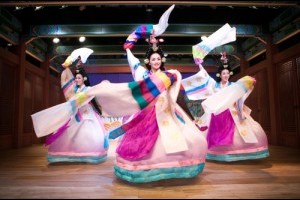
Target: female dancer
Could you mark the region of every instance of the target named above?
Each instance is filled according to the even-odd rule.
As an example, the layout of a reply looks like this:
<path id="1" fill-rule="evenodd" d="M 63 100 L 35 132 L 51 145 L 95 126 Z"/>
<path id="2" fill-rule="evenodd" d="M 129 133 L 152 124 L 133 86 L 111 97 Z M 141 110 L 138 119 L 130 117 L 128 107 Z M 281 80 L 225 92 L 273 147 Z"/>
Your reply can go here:
<path id="1" fill-rule="evenodd" d="M 199 44 L 193 47 L 194 52 L 193 53 L 195 63 L 198 64 L 200 69 L 198 73 L 183 80 L 183 85 L 187 95 L 192 100 L 203 99 L 202 105 L 205 111 L 204 115 L 198 120 L 198 125 L 201 127 L 207 127 L 204 130 L 208 143 L 208 148 L 207 159 L 210 160 L 224 161 L 228 162 L 233 161 L 264 158 L 269 156 L 267 137 L 263 129 L 250 115 L 251 110 L 246 105 L 245 107 L 244 102 L 253 89 L 252 85 L 244 88 L 244 92 L 237 90 L 242 80 L 253 82 L 256 82 L 252 77 L 246 76 L 235 83 L 228 82 L 231 73 L 228 65 L 221 65 L 218 74 L 220 78 L 217 82 L 211 77 L 209 75 L 201 65 L 202 53 L 209 49 L 209 45 L 217 38 L 223 35 L 227 28 L 224 26 L 212 35 Z"/>
<path id="2" fill-rule="evenodd" d="M 71 117 L 63 124 L 51 135 L 47 137 L 46 142 L 48 149 L 47 158 L 49 163 L 62 162 L 78 162 L 99 163 L 105 161 L 107 157 L 108 143 L 108 137 L 100 117 L 101 111 L 94 98 L 89 103 L 80 108 L 73 117 Z M 62 72 L 61 79 L 61 84 L 63 92 L 67 101 L 81 92 L 89 90 L 90 86 L 89 80 L 84 68 L 80 67 L 81 61 L 80 57 L 77 64 L 74 77 L 69 67 L 71 63 L 69 57 L 63 65 L 66 69 Z M 37 118 L 37 124 L 43 124 L 55 119 L 58 115 L 53 115 L 48 118 Z M 38 137 L 43 136 L 36 131 Z M 65 112 L 63 109 L 61 112 Z"/>

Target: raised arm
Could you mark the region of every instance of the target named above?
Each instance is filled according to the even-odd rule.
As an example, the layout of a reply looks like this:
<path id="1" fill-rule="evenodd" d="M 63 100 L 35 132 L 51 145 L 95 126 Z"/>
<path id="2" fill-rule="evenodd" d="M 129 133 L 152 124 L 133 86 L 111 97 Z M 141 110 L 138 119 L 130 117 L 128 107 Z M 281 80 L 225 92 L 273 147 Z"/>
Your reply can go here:
<path id="1" fill-rule="evenodd" d="M 236 40 L 236 29 L 228 24 L 226 24 L 219 29 L 208 37 L 203 39 L 200 43 L 197 44 L 192 47 L 192 51 L 195 64 L 199 65 L 199 72 L 196 74 L 182 80 L 182 83 L 187 95 L 190 100 L 196 100 L 205 99 L 209 96 L 213 94 L 213 88 L 216 81 L 211 77 L 209 75 L 206 70 L 202 67 L 203 60 L 207 54 L 215 48 L 222 45 Z"/>
<path id="2" fill-rule="evenodd" d="M 74 77 L 73 74 L 69 68 L 65 68 L 67 69 L 64 69 L 61 75 L 61 87 L 65 87 L 63 86 L 71 80 L 75 78 Z"/>
<path id="3" fill-rule="evenodd" d="M 154 32 L 156 37 L 164 33 L 169 24 L 168 23 L 169 16 L 173 9 L 174 9 L 175 5 L 172 5 L 166 10 L 160 18 L 159 23 L 154 25 L 152 24 L 143 24 L 138 26 L 127 38 L 123 46 L 124 49 L 126 50 L 128 63 L 129 63 L 132 74 L 135 81 L 138 81 L 143 79 L 145 74 L 147 70 L 142 66 L 141 66 L 140 62 L 132 53 L 130 49 L 132 49 L 138 40 L 142 38 L 145 39 L 149 37 L 154 37 Z"/>
<path id="4" fill-rule="evenodd" d="M 72 63 L 69 59 L 71 59 L 68 57 L 64 63 L 62 65 L 65 69 L 63 71 L 61 75 L 61 87 L 63 92 L 66 99 L 67 100 L 69 100 L 75 93 L 73 89 L 75 84 L 74 77 L 74 76 L 69 67 Z"/>
<path id="5" fill-rule="evenodd" d="M 204 40 L 197 44 L 192 47 L 192 51 L 195 64 L 200 65 L 203 61 L 204 57 L 211 51 L 215 48 L 217 47 L 236 40 L 236 28 L 234 27 L 230 27 L 230 25 L 226 23 L 225 25 L 224 25 L 219 29 L 208 37 L 202 39 Z"/>
<path id="6" fill-rule="evenodd" d="M 135 81 L 138 81 L 143 79 L 143 75 L 145 74 L 147 70 L 142 66 L 141 65 L 139 59 L 135 57 L 132 53 L 130 49 L 126 49 L 127 54 L 127 58 L 132 74 Z"/>
<path id="7" fill-rule="evenodd" d="M 76 68 L 83 63 L 85 63 L 87 59 L 93 52 L 93 50 L 88 48 L 82 47 L 84 48 L 75 49 L 67 58 L 62 65 L 65 68 L 61 75 L 61 87 L 65 96 L 65 97 L 68 101 L 75 93 L 74 89 L 73 88 L 75 85 L 74 76 L 69 68 L 74 61 L 78 60 L 77 65 L 76 63 Z"/>
<path id="8" fill-rule="evenodd" d="M 133 47 L 140 38 L 146 39 L 147 38 L 154 32 L 155 32 L 155 36 L 159 36 L 159 35 L 163 34 L 168 26 L 168 22 L 169 16 L 173 9 L 174 9 L 175 5 L 173 5 L 169 7 L 160 18 L 159 23 L 154 25 L 152 24 L 143 24 L 137 27 L 127 38 L 123 46 L 124 49 L 132 49 Z"/>

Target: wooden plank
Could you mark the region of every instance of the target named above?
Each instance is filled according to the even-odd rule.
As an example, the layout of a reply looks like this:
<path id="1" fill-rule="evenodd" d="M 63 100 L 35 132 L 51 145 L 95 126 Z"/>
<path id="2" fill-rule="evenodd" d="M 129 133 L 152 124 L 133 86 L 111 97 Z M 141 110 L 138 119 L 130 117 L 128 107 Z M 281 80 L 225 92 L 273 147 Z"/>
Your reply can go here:
<path id="1" fill-rule="evenodd" d="M 192 179 L 178 179 L 164 180 L 156 182 L 143 184 L 136 184 L 128 183 L 117 178 L 113 172 L 113 166 L 117 141 L 111 140 L 108 155 L 108 160 L 101 164 L 65 163 L 48 164 L 45 156 L 47 151 L 45 147 L 41 145 L 36 145 L 29 147 L 4 151 L 0 152 L 1 161 L 0 164 L 0 198 L 60 198 L 64 199 L 69 198 L 115 198 L 119 199 L 138 198 L 223 198 L 299 198 L 300 196 L 300 149 L 295 149 L 276 146 L 270 146 L 270 157 L 261 160 L 243 161 L 228 163 L 215 162 L 207 161 L 203 173 Z"/>

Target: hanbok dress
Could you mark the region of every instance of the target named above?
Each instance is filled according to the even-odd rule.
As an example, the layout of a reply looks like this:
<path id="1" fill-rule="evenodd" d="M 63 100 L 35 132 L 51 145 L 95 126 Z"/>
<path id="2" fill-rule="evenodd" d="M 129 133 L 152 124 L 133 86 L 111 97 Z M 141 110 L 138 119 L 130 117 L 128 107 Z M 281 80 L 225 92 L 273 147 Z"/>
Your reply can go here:
<path id="1" fill-rule="evenodd" d="M 56 115 L 47 115 L 35 118 L 35 123 L 41 126 L 45 125 L 45 128 L 48 127 L 47 123 L 52 121 L 57 129 L 53 128 L 48 133 L 36 131 L 37 136 L 40 137 L 50 134 L 46 140 L 46 145 L 48 148 L 47 158 L 49 163 L 62 162 L 76 162 L 99 163 L 105 161 L 107 158 L 107 153 L 109 145 L 108 140 L 108 135 L 104 127 L 104 125 L 99 114 L 94 109 L 90 102 L 78 109 L 74 116 L 70 117 L 62 124 L 58 120 L 60 114 Z M 79 93 L 88 91 L 91 86 L 85 86 L 81 89 L 79 89 L 75 82 L 71 71 L 67 68 L 63 73 L 70 73 L 69 79 L 65 81 L 62 87 L 63 92 L 67 101 Z M 66 112 L 62 108 L 61 113 Z M 58 122 L 59 126 L 56 126 Z"/>
<path id="2" fill-rule="evenodd" d="M 116 176 L 129 182 L 150 182 L 164 179 L 179 178 L 189 178 L 194 177 L 203 171 L 205 164 L 205 160 L 207 148 L 207 144 L 204 137 L 188 115 L 176 102 L 180 89 L 181 76 L 179 72 L 175 72 L 176 79 L 173 85 L 168 89 L 162 92 L 158 95 L 156 100 L 149 106 L 132 116 L 131 120 L 117 129 L 110 132 L 111 137 L 115 138 L 122 135 L 121 139 L 116 150 L 116 161 L 114 167 Z M 129 49 L 127 49 L 127 56 L 134 59 L 129 59 L 131 67 L 135 65 L 135 69 L 132 70 L 135 81 L 145 81 L 150 84 L 148 88 L 145 92 L 152 91 L 150 81 L 157 82 L 151 73 L 139 64 L 138 59 L 134 57 Z M 169 70 L 163 73 L 170 73 Z"/>
<path id="3" fill-rule="evenodd" d="M 193 54 L 195 63 L 199 66 L 199 72 L 194 75 L 182 80 L 182 84 L 187 95 L 190 100 L 200 100 L 205 113 L 199 118 L 196 121 L 203 133 L 206 137 L 208 142 L 208 147 L 207 160 L 227 161 L 228 162 L 233 161 L 264 158 L 269 156 L 267 136 L 261 126 L 250 116 L 251 110 L 243 103 L 254 88 L 255 81 L 252 77 L 246 76 L 234 83 L 230 83 L 227 87 L 221 90 L 220 86 L 207 72 L 201 64 L 205 55 L 215 47 L 226 43 L 231 40 L 233 30 L 227 23 L 224 26 L 200 43 L 193 47 Z M 241 87 L 243 91 L 238 92 Z"/>

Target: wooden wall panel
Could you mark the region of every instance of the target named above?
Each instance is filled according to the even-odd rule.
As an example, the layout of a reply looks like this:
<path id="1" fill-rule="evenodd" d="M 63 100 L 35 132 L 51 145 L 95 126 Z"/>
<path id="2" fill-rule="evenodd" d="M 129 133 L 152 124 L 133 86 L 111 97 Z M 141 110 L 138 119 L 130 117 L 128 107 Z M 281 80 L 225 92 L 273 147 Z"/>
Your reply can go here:
<path id="1" fill-rule="evenodd" d="M 292 58 L 285 62 L 277 64 L 278 96 L 278 103 L 279 125 L 279 144 L 281 145 L 293 147 L 300 147 L 299 134 L 299 128 L 300 124 L 299 115 L 299 95 L 300 95 L 297 75 L 297 71 L 296 58 Z"/>
<path id="2" fill-rule="evenodd" d="M 297 57 L 296 59 L 296 63 L 297 77 L 298 89 L 300 89 L 299 86 L 300 88 L 300 57 Z M 300 101 L 299 98 L 298 100 Z M 299 104 L 298 105 L 299 107 Z"/>
<path id="3" fill-rule="evenodd" d="M 65 99 L 63 97 L 63 93 L 62 93 L 60 84 L 56 83 L 57 82 L 52 82 L 49 87 L 50 91 L 49 100 L 49 107 L 54 106 L 65 101 Z"/>
<path id="4" fill-rule="evenodd" d="M 23 137 L 22 135 L 23 141 L 23 146 L 26 146 L 31 145 L 31 134 L 33 131 L 33 127 L 32 122 L 31 115 L 33 112 L 33 106 L 34 98 L 33 100 L 34 88 L 34 79 L 35 77 L 30 72 L 26 71 L 25 73 L 24 92 L 24 111 L 23 122 L 24 120 L 23 129 Z"/>
<path id="5" fill-rule="evenodd" d="M 246 101 L 246 105 L 248 105 L 252 111 L 251 114 L 254 120 L 258 122 L 262 127 L 266 133 L 270 142 L 270 134 L 271 124 L 270 120 L 269 95 L 269 91 L 268 93 L 269 88 L 267 78 L 267 70 L 265 67 L 263 70 L 257 71 L 253 74 L 251 74 L 256 80 L 255 88 L 254 89 Z"/>
<path id="6" fill-rule="evenodd" d="M 23 133 L 22 138 L 22 146 L 24 147 L 31 146 L 33 144 L 32 133 Z"/>
<path id="7" fill-rule="evenodd" d="M 1 113 L 0 122 L 0 149 L 6 149 L 13 148 L 14 143 L 14 139 L 16 135 L 16 93 L 16 79 L 17 77 L 15 64 L 11 64 L 3 60 L 0 60 L 0 89 L 1 93 L 0 98 L 0 109 Z"/>
<path id="8" fill-rule="evenodd" d="M 45 108 L 44 103 L 44 91 L 43 91 L 45 87 L 44 86 L 44 82 L 41 76 L 35 76 L 34 82 L 34 86 L 33 103 L 33 108 L 32 113 L 34 113 L 42 110 Z M 41 139 L 37 138 L 36 133 L 35 135 L 34 131 L 33 129 L 31 134 L 32 142 L 32 143 L 37 144 L 41 142 Z"/>
<path id="9" fill-rule="evenodd" d="M 267 77 L 267 70 L 264 70 L 260 72 L 259 81 L 257 85 L 257 88 L 258 86 L 260 90 L 259 101 L 260 106 L 259 110 L 260 114 L 259 117 L 259 121 L 261 125 L 264 129 L 266 131 L 270 131 L 271 129 L 270 114 L 270 110 L 269 103 L 270 105 L 269 92 L 269 87 Z"/>
<path id="10" fill-rule="evenodd" d="M 14 146 L 14 140 L 15 136 L 12 134 L 8 134 L 4 135 L 0 135 L 0 150 L 12 149 Z"/>

